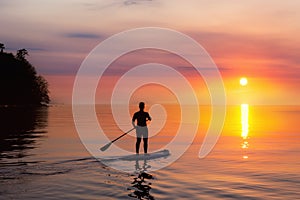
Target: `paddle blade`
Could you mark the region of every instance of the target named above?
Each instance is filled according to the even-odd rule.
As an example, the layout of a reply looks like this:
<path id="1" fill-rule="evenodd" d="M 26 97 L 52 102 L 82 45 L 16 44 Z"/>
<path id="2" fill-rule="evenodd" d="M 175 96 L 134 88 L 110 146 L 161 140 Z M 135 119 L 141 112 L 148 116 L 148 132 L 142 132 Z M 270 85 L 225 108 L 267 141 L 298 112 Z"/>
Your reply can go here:
<path id="1" fill-rule="evenodd" d="M 99 149 L 102 151 L 105 151 L 106 150 L 111 146 L 112 142 L 109 143 Z"/>

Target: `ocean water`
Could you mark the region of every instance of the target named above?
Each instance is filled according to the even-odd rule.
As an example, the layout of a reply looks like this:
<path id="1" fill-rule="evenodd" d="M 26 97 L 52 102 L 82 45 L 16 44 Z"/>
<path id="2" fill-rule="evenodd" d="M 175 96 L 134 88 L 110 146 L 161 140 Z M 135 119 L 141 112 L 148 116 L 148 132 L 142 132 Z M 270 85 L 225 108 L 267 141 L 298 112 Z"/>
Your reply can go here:
<path id="1" fill-rule="evenodd" d="M 206 106 L 200 106 L 201 116 L 197 135 L 187 150 L 178 160 L 159 170 L 150 171 L 157 166 L 164 165 L 168 158 L 164 158 L 145 162 L 118 163 L 133 172 L 119 171 L 105 165 L 90 154 L 82 143 L 75 128 L 71 106 L 63 105 L 56 105 L 45 108 L 0 108 L 1 121 L 0 152 L 0 199 L 132 199 L 136 198 L 147 199 L 300 199 L 300 107 L 294 106 L 257 106 L 245 105 L 228 107 L 224 128 L 218 142 L 210 154 L 203 159 L 199 159 L 198 154 L 210 121 L 210 108 Z M 181 122 L 180 116 L 173 114 L 178 112 L 178 108 L 170 106 L 166 111 L 168 118 L 160 132 L 150 139 L 149 150 L 153 151 L 163 148 L 173 137 Z M 99 105 L 96 109 L 99 122 L 106 132 L 108 137 L 112 139 L 122 134 L 121 130 L 114 123 L 109 106 Z M 138 171 L 144 168 L 154 179 L 148 179 L 142 184 L 147 185 L 147 191 L 141 192 L 135 192 L 133 188 L 134 180 L 138 180 Z M 134 153 L 134 136 L 128 135 L 116 142 L 119 147 Z M 92 141 L 100 147 L 104 145 L 102 141 Z M 150 130 L 157 130 L 153 121 L 154 126 Z"/>

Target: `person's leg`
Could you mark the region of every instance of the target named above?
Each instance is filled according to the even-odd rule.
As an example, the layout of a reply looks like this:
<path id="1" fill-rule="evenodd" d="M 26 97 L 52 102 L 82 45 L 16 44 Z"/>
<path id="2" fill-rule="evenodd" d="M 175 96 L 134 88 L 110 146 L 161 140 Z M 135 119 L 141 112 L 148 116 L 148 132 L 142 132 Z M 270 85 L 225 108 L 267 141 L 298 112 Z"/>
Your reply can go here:
<path id="1" fill-rule="evenodd" d="M 137 137 L 136 144 L 136 153 L 139 154 L 139 150 L 140 146 L 141 138 Z"/>
<path id="2" fill-rule="evenodd" d="M 144 153 L 147 153 L 148 145 L 148 138 L 143 138 L 144 148 Z"/>
<path id="3" fill-rule="evenodd" d="M 136 145 L 136 152 L 138 155 L 140 146 L 142 135 L 142 127 L 138 126 L 136 128 L 136 138 L 137 136 Z"/>
<path id="4" fill-rule="evenodd" d="M 147 153 L 148 145 L 148 128 L 147 127 L 143 127 L 143 139 L 144 149 L 144 153 Z"/>

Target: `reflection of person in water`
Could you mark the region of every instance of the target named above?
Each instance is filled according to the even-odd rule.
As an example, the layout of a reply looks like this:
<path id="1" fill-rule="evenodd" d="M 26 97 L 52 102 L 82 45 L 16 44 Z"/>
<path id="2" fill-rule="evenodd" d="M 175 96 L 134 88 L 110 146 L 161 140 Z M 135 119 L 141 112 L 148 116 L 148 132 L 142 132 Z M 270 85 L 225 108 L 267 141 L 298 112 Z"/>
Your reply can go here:
<path id="1" fill-rule="evenodd" d="M 136 143 L 136 153 L 139 154 L 139 150 L 141 141 L 141 138 L 143 138 L 144 148 L 144 153 L 147 153 L 148 147 L 148 132 L 147 123 L 146 123 L 149 119 L 151 122 L 151 118 L 148 112 L 144 112 L 145 104 L 144 102 L 140 102 L 139 104 L 139 108 L 140 110 L 138 112 L 134 113 L 132 120 L 132 124 L 136 129 L 136 134 L 137 138 Z M 135 124 L 135 120 L 137 120 L 137 127 Z"/>
<path id="2" fill-rule="evenodd" d="M 135 164 L 135 169 L 137 173 L 144 172 L 145 172 L 150 168 L 152 167 L 147 163 L 147 159 L 145 158 L 143 161 L 141 160 L 136 159 Z M 139 162 L 141 162 L 139 161 L 143 162 L 142 167 L 141 166 Z"/>
<path id="3" fill-rule="evenodd" d="M 140 172 L 137 177 L 134 178 L 134 180 L 128 188 L 131 192 L 127 195 L 130 197 L 132 197 L 138 199 L 146 199 L 153 200 L 155 199 L 150 193 L 152 183 L 148 181 L 151 179 L 153 179 L 153 177 L 152 175 L 145 172 Z M 144 179 L 148 179 L 147 181 Z"/>

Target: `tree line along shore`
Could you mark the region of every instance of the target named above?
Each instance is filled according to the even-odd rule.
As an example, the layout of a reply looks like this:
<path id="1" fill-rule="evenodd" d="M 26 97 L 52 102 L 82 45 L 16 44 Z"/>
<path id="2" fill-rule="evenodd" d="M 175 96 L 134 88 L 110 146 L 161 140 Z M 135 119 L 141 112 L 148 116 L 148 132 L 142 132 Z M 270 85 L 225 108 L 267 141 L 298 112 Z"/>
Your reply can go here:
<path id="1" fill-rule="evenodd" d="M 4 52 L 5 47 L 4 44 L 0 43 L 0 105 L 5 106 L 29 106 L 48 105 L 50 101 L 48 86 L 48 82 L 46 80 L 43 76 L 37 74 L 35 67 L 26 59 L 28 52 L 26 49 L 22 49 L 18 50 L 16 54 Z"/>

